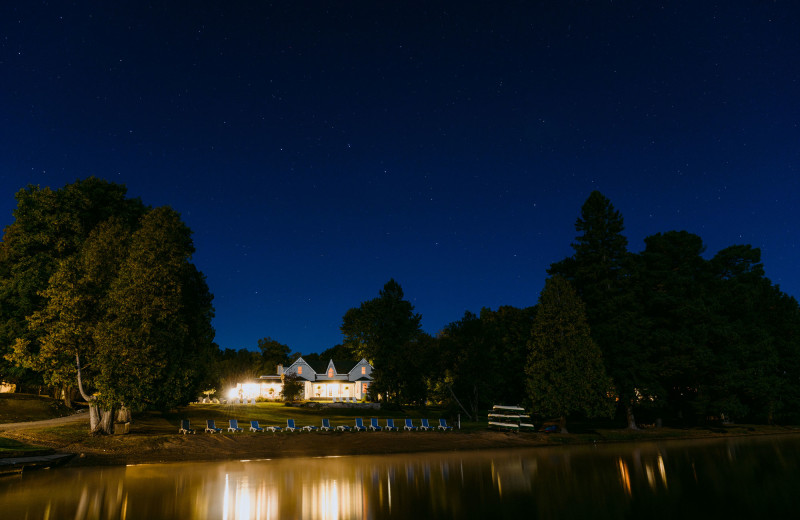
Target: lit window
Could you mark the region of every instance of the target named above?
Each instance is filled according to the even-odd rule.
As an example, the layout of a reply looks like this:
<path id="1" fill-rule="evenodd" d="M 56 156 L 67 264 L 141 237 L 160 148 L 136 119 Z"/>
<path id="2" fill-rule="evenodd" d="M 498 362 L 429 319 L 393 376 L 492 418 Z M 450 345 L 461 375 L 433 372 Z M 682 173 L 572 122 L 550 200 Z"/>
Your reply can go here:
<path id="1" fill-rule="evenodd" d="M 366 374 L 366 368 L 367 367 L 363 366 L 361 368 L 361 374 L 364 375 Z"/>
<path id="2" fill-rule="evenodd" d="M 367 394 L 368 390 L 368 386 L 367 383 L 363 383 L 363 387 L 362 392 L 363 394 Z"/>
<path id="3" fill-rule="evenodd" d="M 329 368 L 328 373 L 328 377 L 333 377 L 333 372 L 334 374 L 333 368 Z"/>
<path id="4" fill-rule="evenodd" d="M 303 367 L 302 366 L 298 366 L 297 371 L 298 375 L 302 375 L 302 371 Z"/>

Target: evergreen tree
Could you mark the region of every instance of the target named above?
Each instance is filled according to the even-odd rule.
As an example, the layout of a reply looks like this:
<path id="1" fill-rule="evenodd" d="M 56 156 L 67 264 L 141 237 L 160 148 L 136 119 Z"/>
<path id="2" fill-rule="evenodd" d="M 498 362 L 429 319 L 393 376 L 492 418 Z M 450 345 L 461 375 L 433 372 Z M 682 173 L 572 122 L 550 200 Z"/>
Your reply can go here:
<path id="1" fill-rule="evenodd" d="M 612 387 L 610 378 L 606 375 L 601 352 L 592 339 L 586 317 L 584 305 L 568 281 L 558 275 L 547 280 L 540 297 L 538 310 L 534 321 L 526 369 L 529 398 L 535 410 L 544 415 L 560 417 L 560 428 L 565 434 L 567 416 L 580 411 L 590 417 L 610 416 L 613 409 L 611 398 Z"/>
<path id="2" fill-rule="evenodd" d="M 628 427 L 635 430 L 636 426 L 633 408 L 653 384 L 650 354 L 643 339 L 642 320 L 640 315 L 636 289 L 633 283 L 634 260 L 627 250 L 627 240 L 622 234 L 624 229 L 623 218 L 606 197 L 597 191 L 593 191 L 581 208 L 581 214 L 574 227 L 579 234 L 572 245 L 574 252 L 573 256 L 551 265 L 548 274 L 561 276 L 571 281 L 585 305 L 587 317 L 593 338 L 603 353 L 608 374 L 612 377 L 620 404 L 625 408 Z"/>

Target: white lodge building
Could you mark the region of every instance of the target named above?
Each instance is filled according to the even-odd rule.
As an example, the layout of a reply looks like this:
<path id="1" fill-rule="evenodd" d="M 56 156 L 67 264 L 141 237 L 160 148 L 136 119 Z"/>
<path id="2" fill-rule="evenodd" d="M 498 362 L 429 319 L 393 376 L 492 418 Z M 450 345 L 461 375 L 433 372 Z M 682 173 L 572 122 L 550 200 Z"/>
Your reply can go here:
<path id="1" fill-rule="evenodd" d="M 326 366 L 313 367 L 301 357 L 287 367 L 278 366 L 278 375 L 263 375 L 254 383 L 237 384 L 230 397 L 280 399 L 283 386 L 282 379 L 284 375 L 293 375 L 303 382 L 303 391 L 300 397 L 306 400 L 329 400 L 345 398 L 366 399 L 372 379 L 371 375 L 373 368 L 366 360 L 362 359 L 356 363 L 352 361 L 339 361 L 329 360 Z"/>

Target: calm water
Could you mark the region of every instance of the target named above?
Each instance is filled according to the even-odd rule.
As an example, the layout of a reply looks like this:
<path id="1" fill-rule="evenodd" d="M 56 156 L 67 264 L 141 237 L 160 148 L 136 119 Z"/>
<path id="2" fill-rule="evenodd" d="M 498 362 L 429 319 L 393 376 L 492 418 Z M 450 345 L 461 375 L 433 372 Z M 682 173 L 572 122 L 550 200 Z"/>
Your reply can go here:
<path id="1" fill-rule="evenodd" d="M 224 519 L 299 518 L 319 519 L 380 518 L 682 518 L 727 518 L 798 517 L 800 502 L 800 436 L 779 436 L 771 437 L 558 448 L 404 455 L 145 465 L 116 468 L 85 468 L 46 470 L 0 480 L 0 518 L 4 520 L 29 519 Z"/>

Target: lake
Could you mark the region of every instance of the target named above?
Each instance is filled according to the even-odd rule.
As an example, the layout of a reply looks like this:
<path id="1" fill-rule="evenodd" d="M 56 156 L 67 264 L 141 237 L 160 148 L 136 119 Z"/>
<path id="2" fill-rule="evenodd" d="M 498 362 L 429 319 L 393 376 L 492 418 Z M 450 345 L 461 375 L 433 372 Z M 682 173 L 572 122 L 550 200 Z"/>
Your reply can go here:
<path id="1" fill-rule="evenodd" d="M 800 436 L 788 435 L 702 440 L 465 452 L 163 464 L 102 468 L 67 468 L 37 471 L 0 479 L 0 518 L 5 519 L 226 519 L 305 518 L 309 519 L 390 518 L 698 518 L 797 517 L 800 504 Z"/>

